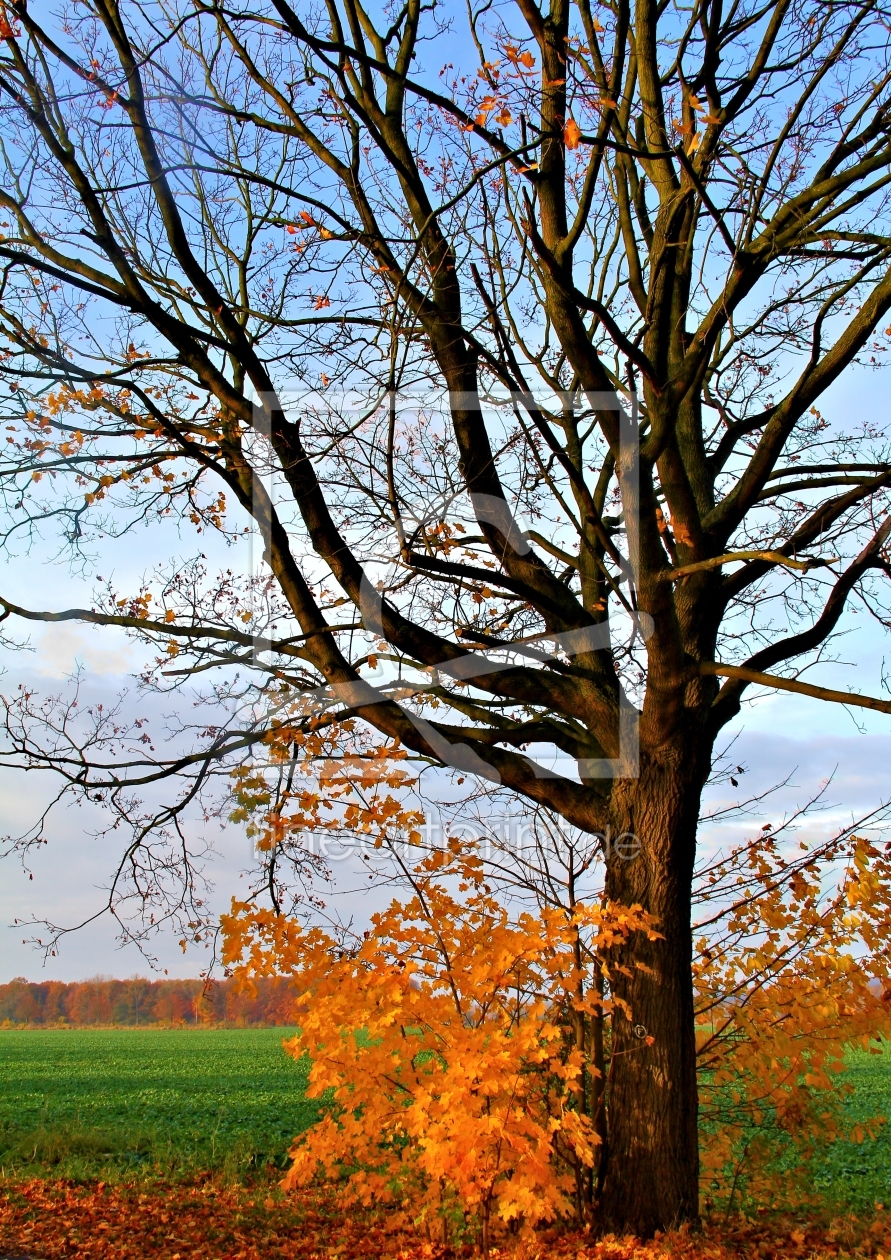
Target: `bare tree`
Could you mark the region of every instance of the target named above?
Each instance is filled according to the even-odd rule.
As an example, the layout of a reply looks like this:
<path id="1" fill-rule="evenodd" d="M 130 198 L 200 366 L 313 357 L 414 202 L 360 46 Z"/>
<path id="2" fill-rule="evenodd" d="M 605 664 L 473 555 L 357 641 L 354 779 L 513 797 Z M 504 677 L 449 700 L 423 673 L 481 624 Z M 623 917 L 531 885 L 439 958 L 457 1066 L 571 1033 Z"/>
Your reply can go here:
<path id="1" fill-rule="evenodd" d="M 643 1054 L 627 1020 L 613 1028 L 607 1152 L 598 1208 L 601 1227 L 644 1234 L 697 1214 L 697 1128 L 690 916 L 698 808 L 715 741 L 752 683 L 888 712 L 891 702 L 800 682 L 856 598 L 884 625 L 891 461 L 877 425 L 831 423 L 817 408 L 825 392 L 853 365 L 884 363 L 883 318 L 891 306 L 888 13 L 878 1 L 694 0 L 693 6 L 513 0 L 456 14 L 445 6 L 233 0 L 82 0 L 52 19 L 20 2 L 3 8 L 2 369 L 11 428 L 2 466 L 10 511 L 7 540 L 58 523 L 70 545 L 172 514 L 224 531 L 248 516 L 261 532 L 272 589 L 248 607 L 223 584 L 202 594 L 200 575 L 171 574 L 156 591 L 51 615 L 124 627 L 177 655 L 173 685 L 211 668 L 238 670 L 241 682 L 221 686 L 233 716 L 177 755 L 120 752 L 132 733 L 99 731 L 87 747 L 61 718 L 49 743 L 38 734 L 52 716 L 29 699 L 8 705 L 11 762 L 56 767 L 70 790 L 122 798 L 138 784 L 183 776 L 187 785 L 165 824 L 217 768 L 264 740 L 273 717 L 256 702 L 289 688 L 312 698 L 306 722 L 351 717 L 420 758 L 483 777 L 590 834 L 636 834 L 640 856 L 608 861 L 607 895 L 646 907 L 660 922 L 661 939 L 637 943 L 637 969 L 615 987 L 654 1040 Z M 131 856 L 147 844 L 155 816 L 137 826 Z M 46 621 L 50 614 L 5 603 L 6 614 Z"/>

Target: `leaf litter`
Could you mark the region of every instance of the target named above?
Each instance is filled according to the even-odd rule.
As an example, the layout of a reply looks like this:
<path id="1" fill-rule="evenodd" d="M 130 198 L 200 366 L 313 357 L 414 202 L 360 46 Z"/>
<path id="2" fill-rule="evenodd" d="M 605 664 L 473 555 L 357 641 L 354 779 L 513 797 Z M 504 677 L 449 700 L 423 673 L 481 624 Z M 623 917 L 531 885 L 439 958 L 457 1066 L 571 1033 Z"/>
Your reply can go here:
<path id="1" fill-rule="evenodd" d="M 332 1196 L 309 1191 L 283 1198 L 263 1188 L 225 1185 L 208 1178 L 191 1184 L 89 1184 L 35 1179 L 3 1186 L 0 1192 L 0 1254 L 23 1260 L 54 1260 L 75 1255 L 107 1260 L 198 1260 L 329 1260 L 449 1260 L 477 1255 L 474 1245 L 442 1246 L 403 1225 L 396 1213 L 355 1211 L 345 1215 Z M 810 1260 L 883 1259 L 891 1254 L 891 1215 L 878 1206 L 874 1221 L 849 1217 L 818 1223 L 791 1217 L 760 1216 L 705 1223 L 700 1231 L 684 1229 L 647 1241 L 609 1236 L 599 1241 L 579 1232 L 539 1231 L 522 1238 L 497 1237 L 489 1255 L 519 1260 Z"/>

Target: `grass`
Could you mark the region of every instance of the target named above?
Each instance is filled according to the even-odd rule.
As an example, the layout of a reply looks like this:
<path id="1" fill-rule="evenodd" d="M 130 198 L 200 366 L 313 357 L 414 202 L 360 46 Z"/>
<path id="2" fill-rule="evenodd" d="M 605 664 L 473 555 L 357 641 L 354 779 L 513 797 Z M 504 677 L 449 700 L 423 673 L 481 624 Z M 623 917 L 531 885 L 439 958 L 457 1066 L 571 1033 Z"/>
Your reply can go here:
<path id="1" fill-rule="evenodd" d="M 885 1209 L 891 1208 L 891 1045 L 886 1045 L 884 1053 L 876 1056 L 857 1050 L 850 1054 L 848 1067 L 843 1079 L 855 1088 L 844 1105 L 852 1125 L 879 1116 L 888 1118 L 876 1138 L 858 1143 L 843 1141 L 827 1144 L 815 1158 L 812 1167 L 814 1190 L 829 1202 L 861 1215 L 871 1214 L 876 1203 L 883 1204 Z"/>
<path id="2" fill-rule="evenodd" d="M 285 1165 L 291 1138 L 314 1123 L 319 1107 L 304 1097 L 307 1063 L 293 1061 L 280 1049 L 285 1029 L 203 1030 L 0 1030 L 0 1176 L 19 1180 L 33 1175 L 113 1182 L 138 1178 L 182 1179 L 210 1171 L 238 1182 L 276 1176 Z M 812 1165 L 812 1187 L 827 1205 L 869 1215 L 877 1202 L 891 1209 L 891 1054 L 851 1053 L 846 1080 L 855 1087 L 845 1106 L 852 1124 L 881 1114 L 890 1118 L 875 1141 L 839 1142 L 825 1146 Z"/>
<path id="3" fill-rule="evenodd" d="M 0 1031 L 0 1177 L 50 1176 L 79 1180 L 102 1179 L 110 1182 L 140 1176 L 176 1179 L 208 1170 L 239 1180 L 276 1173 L 285 1166 L 291 1139 L 314 1122 L 318 1106 L 304 1097 L 307 1065 L 287 1057 L 280 1048 L 286 1029 L 202 1030 L 145 1030 L 50 1030 Z"/>
<path id="4" fill-rule="evenodd" d="M 744 1139 L 757 1137 L 765 1144 L 760 1147 L 760 1162 L 741 1166 L 741 1177 L 733 1193 L 732 1210 L 747 1213 L 771 1210 L 782 1214 L 790 1210 L 808 1217 L 816 1213 L 827 1220 L 852 1213 L 860 1219 L 870 1219 L 877 1213 L 891 1213 L 891 1041 L 886 1041 L 880 1054 L 854 1049 L 847 1052 L 845 1070 L 836 1079 L 840 1087 L 849 1087 L 846 1095 L 816 1094 L 817 1105 L 831 1113 L 837 1132 L 872 1129 L 876 1136 L 855 1140 L 830 1141 L 817 1135 L 808 1161 L 798 1142 L 808 1134 L 786 1131 L 768 1113 L 761 1128 L 750 1116 L 745 1122 Z M 725 1196 L 728 1178 L 735 1168 L 728 1168 L 724 1180 L 704 1187 L 707 1202 L 719 1213 L 729 1210 Z M 754 1175 L 754 1188 L 747 1188 L 747 1177 Z"/>

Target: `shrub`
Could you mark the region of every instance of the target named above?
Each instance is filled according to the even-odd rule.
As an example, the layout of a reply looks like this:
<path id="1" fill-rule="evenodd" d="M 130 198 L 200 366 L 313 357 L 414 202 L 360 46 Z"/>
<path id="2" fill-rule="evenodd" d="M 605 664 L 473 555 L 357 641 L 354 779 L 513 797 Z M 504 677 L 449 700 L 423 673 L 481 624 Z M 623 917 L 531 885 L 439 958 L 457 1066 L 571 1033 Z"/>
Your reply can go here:
<path id="1" fill-rule="evenodd" d="M 252 976 L 284 968 L 299 976 L 306 1009 L 300 1032 L 286 1047 L 295 1058 L 310 1054 L 309 1096 L 330 1098 L 326 1117 L 295 1144 L 286 1186 L 306 1185 L 318 1172 L 339 1183 L 347 1201 L 397 1203 L 417 1223 L 458 1221 L 480 1231 L 487 1246 L 491 1216 L 532 1225 L 581 1211 L 583 1183 L 601 1136 L 591 1102 L 601 1096 L 587 1036 L 578 1036 L 580 1020 L 588 1030 L 611 1006 L 601 994 L 632 932 L 654 932 L 641 909 L 577 905 L 570 916 L 559 910 L 519 914 L 514 921 L 486 886 L 481 862 L 455 845 L 422 861 L 413 873 L 414 897 L 373 917 L 371 930 L 352 948 L 318 928 L 303 929 L 296 921 L 237 903 L 226 923 L 226 960 Z M 602 983 L 592 983 L 591 959 Z"/>

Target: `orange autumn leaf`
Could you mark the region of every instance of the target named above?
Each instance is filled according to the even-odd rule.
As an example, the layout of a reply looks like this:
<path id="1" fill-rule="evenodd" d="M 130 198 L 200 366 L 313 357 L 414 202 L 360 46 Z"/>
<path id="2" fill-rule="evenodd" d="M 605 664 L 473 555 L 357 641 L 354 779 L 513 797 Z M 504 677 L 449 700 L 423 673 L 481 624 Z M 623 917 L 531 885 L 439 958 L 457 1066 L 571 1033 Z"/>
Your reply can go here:
<path id="1" fill-rule="evenodd" d="M 509 43 L 504 46 L 505 56 L 515 67 L 526 72 L 531 71 L 535 66 L 535 58 L 531 52 L 527 51 L 520 52 L 517 46 Z"/>
<path id="2" fill-rule="evenodd" d="M 688 526 L 682 521 L 672 517 L 671 528 L 673 529 L 675 540 L 684 546 L 693 547 L 693 539 Z"/>
<path id="3" fill-rule="evenodd" d="M 567 122 L 564 128 L 564 141 L 565 145 L 568 150 L 574 150 L 578 148 L 581 138 L 581 130 L 575 120 L 570 118 Z"/>

